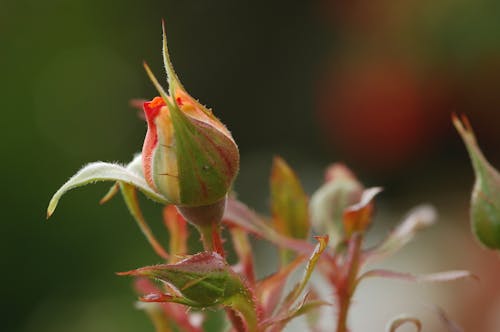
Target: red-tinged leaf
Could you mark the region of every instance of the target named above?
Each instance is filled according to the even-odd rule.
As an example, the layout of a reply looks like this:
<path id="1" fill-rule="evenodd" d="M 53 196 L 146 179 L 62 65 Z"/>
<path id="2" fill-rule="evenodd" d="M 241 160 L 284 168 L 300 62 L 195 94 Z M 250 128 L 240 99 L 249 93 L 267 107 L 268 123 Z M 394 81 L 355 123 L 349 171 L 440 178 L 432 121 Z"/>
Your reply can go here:
<path id="1" fill-rule="evenodd" d="M 422 329 L 422 325 L 420 320 L 416 318 L 409 316 L 401 316 L 394 319 L 388 324 L 387 331 L 390 332 L 396 332 L 398 328 L 405 324 L 413 324 L 415 327 L 417 332 L 420 332 Z"/>
<path id="2" fill-rule="evenodd" d="M 334 248 L 344 240 L 345 236 L 343 226 L 344 210 L 350 206 L 359 202 L 363 191 L 363 186 L 346 166 L 342 164 L 334 164 L 328 168 L 326 175 L 326 181 L 312 196 L 310 202 L 310 212 L 311 222 L 314 229 L 318 234 L 328 234 L 330 237 L 330 246 Z"/>
<path id="3" fill-rule="evenodd" d="M 295 285 L 291 291 L 285 298 L 277 312 L 273 317 L 267 319 L 260 324 L 261 331 L 267 330 L 265 328 L 271 327 L 271 332 L 276 332 L 281 331 L 284 326 L 293 318 L 310 311 L 322 305 L 327 305 L 328 303 L 321 301 L 313 301 L 310 303 L 306 302 L 307 294 L 296 304 L 298 299 L 304 290 L 321 255 L 328 245 L 328 236 L 324 236 L 322 237 L 316 237 L 318 243 L 310 257 L 306 266 L 302 279 Z"/>
<path id="4" fill-rule="evenodd" d="M 165 259 L 169 258 L 168 254 L 163 247 L 156 238 L 152 232 L 143 215 L 138 202 L 136 189 L 132 185 L 125 183 L 120 183 L 120 187 L 125 202 L 128 208 L 130 213 L 134 218 L 142 232 L 156 253 L 161 257 Z"/>
<path id="5" fill-rule="evenodd" d="M 279 233 L 288 237 L 300 239 L 307 239 L 309 232 L 308 199 L 297 176 L 285 161 L 279 157 L 274 157 L 270 180 L 271 203 L 272 219 L 275 230 Z M 293 252 L 285 249 L 280 250 L 281 260 L 283 265 L 293 259 Z"/>
<path id="6" fill-rule="evenodd" d="M 276 273 L 260 281 L 259 282 L 256 287 L 256 295 L 263 309 L 264 317 L 270 317 L 277 307 L 278 304 L 281 299 L 283 290 L 288 278 L 292 273 L 305 259 L 306 257 L 300 256 L 282 268 Z"/>
<path id="7" fill-rule="evenodd" d="M 447 313 L 441 308 L 436 306 L 435 309 L 441 321 L 446 327 L 449 332 L 464 332 L 465 330 L 459 325 L 448 317 Z"/>
<path id="8" fill-rule="evenodd" d="M 362 194 L 359 202 L 348 207 L 344 211 L 343 220 L 344 230 L 347 237 L 350 238 L 353 233 L 360 232 L 365 232 L 370 225 L 373 213 L 374 206 L 373 201 L 376 195 L 382 191 L 383 188 L 375 187 L 364 190 Z"/>
<path id="9" fill-rule="evenodd" d="M 169 263 L 175 263 L 183 257 L 187 255 L 187 240 L 188 236 L 187 223 L 183 217 L 179 214 L 175 206 L 171 205 L 167 205 L 163 210 L 163 219 L 166 226 L 169 232 L 170 238 L 170 258 Z"/>
<path id="10" fill-rule="evenodd" d="M 280 309 L 280 312 L 288 311 L 297 300 L 304 290 L 312 274 L 321 255 L 326 248 L 329 240 L 328 236 L 323 236 L 321 237 L 317 236 L 318 243 L 309 258 L 303 275 L 301 279 L 294 287 L 286 297 Z"/>
<path id="11" fill-rule="evenodd" d="M 289 249 L 301 254 L 308 254 L 313 250 L 314 246 L 306 241 L 299 240 L 284 236 L 278 233 L 264 221 L 264 218 L 260 216 L 250 209 L 244 204 L 232 198 L 228 198 L 224 215 L 222 221 L 227 225 L 231 227 L 239 227 L 247 232 L 267 240 L 277 246 Z"/>
<path id="12" fill-rule="evenodd" d="M 233 266 L 233 270 L 238 273 L 244 276 L 251 287 L 254 288 L 255 286 L 255 280 L 254 261 L 253 256 L 252 249 L 247 233 L 243 229 L 236 227 L 230 227 L 229 229 L 232 239 L 233 246 L 237 255 L 239 260 L 236 266 Z"/>
<path id="13" fill-rule="evenodd" d="M 365 258 L 371 262 L 376 261 L 389 256 L 401 249 L 406 244 L 411 241 L 417 232 L 434 224 L 437 214 L 434 208 L 429 205 L 423 205 L 412 209 L 400 224 L 377 246 L 367 252 Z"/>
<path id="14" fill-rule="evenodd" d="M 479 278 L 475 275 L 468 271 L 462 270 L 455 270 L 436 273 L 420 275 L 416 275 L 409 273 L 400 272 L 388 270 L 380 269 L 376 269 L 365 272 L 358 279 L 357 283 L 361 282 L 364 279 L 372 277 L 378 277 L 402 280 L 403 281 L 415 282 L 419 283 L 424 282 L 446 282 L 458 280 L 463 279 L 473 279 L 478 280 Z"/>

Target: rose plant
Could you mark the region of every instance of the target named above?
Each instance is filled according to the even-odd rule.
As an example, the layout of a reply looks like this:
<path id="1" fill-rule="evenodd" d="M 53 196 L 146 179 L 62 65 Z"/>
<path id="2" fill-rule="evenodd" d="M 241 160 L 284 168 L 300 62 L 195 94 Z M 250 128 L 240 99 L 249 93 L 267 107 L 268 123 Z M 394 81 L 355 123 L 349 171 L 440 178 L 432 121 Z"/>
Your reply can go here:
<path id="1" fill-rule="evenodd" d="M 305 314 L 311 331 L 320 331 L 320 320 L 331 320 L 331 331 L 348 332 L 348 314 L 352 298 L 360 282 L 372 277 L 384 277 L 416 282 L 437 282 L 476 277 L 471 272 L 460 270 L 421 275 L 378 269 L 369 269 L 361 274 L 361 268 L 395 253 L 413 238 L 418 231 L 433 224 L 437 214 L 431 206 L 420 206 L 411 211 L 395 229 L 376 247 L 367 247 L 364 240 L 372 222 L 376 196 L 383 190 L 378 187 L 366 188 L 344 164 L 333 164 L 327 169 L 324 184 L 309 198 L 291 167 L 279 156 L 274 159 L 270 180 L 271 206 L 270 216 L 260 215 L 235 198 L 231 188 L 239 169 L 239 153 L 237 145 L 228 129 L 211 111 L 191 96 L 183 86 L 173 68 L 168 51 L 166 36 L 163 28 L 163 60 L 168 79 L 168 91 L 164 90 L 148 66 L 143 66 L 160 95 L 142 104 L 147 124 L 147 131 L 142 150 L 128 165 L 100 162 L 87 164 L 65 183 L 53 196 L 48 206 L 47 217 L 52 215 L 62 195 L 74 188 L 99 181 L 112 181 L 113 185 L 100 202 L 105 203 L 120 191 L 130 212 L 153 249 L 165 263 L 138 268 L 117 275 L 133 277 L 139 298 L 138 306 L 148 314 L 158 332 L 180 331 L 203 332 L 205 318 L 212 313 L 205 308 L 223 308 L 230 331 L 281 331 L 294 318 Z M 499 176 L 481 154 L 470 129 L 455 118 L 454 123 L 466 142 L 479 180 L 475 188 L 472 213 L 474 230 L 480 240 L 488 247 L 499 248 L 498 194 Z M 279 265 L 274 274 L 260 279 L 255 274 L 256 261 L 252 249 L 251 236 L 259 237 L 275 245 L 279 251 Z M 170 235 L 169 250 L 153 234 L 142 213 L 137 196 L 138 190 L 150 199 L 164 206 L 162 219 Z M 309 282 L 313 272 L 325 279 L 334 291 L 334 303 L 327 301 L 318 286 Z M 193 253 L 188 247 L 189 224 L 199 233 L 204 247 L 203 252 Z M 387 329 L 392 332 L 405 323 L 414 324 L 420 331 L 422 323 L 414 317 L 402 316 L 389 323 Z M 335 306 L 338 317 L 321 317 L 323 306 Z M 303 276 L 288 290 L 287 282 L 300 268 Z M 221 236 L 221 228 L 227 228 L 232 249 L 228 249 Z M 234 251 L 237 261 L 231 265 L 226 258 L 226 250 Z M 453 331 L 455 325 L 448 320 L 448 328 Z"/>

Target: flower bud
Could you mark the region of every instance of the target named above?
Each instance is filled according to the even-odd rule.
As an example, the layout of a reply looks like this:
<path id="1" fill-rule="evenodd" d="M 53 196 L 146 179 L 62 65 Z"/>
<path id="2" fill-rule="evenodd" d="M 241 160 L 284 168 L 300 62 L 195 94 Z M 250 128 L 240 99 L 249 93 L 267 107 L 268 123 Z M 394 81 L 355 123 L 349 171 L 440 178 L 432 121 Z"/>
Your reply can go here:
<path id="1" fill-rule="evenodd" d="M 170 62 L 164 34 L 164 58 L 165 66 L 168 76 L 169 96 L 162 88 L 146 65 L 146 69 L 161 96 L 143 104 L 148 128 L 142 151 L 143 164 L 145 179 L 152 188 L 163 195 L 173 204 L 180 206 L 200 206 L 211 205 L 225 198 L 237 174 L 239 166 L 239 153 L 238 148 L 230 133 L 222 123 L 206 108 L 189 95 L 180 82 Z"/>
<path id="2" fill-rule="evenodd" d="M 191 256 L 175 264 L 165 264 L 149 266 L 126 272 L 117 273 L 120 275 L 127 275 L 139 277 L 146 277 L 165 282 L 172 286 L 168 294 L 158 293 L 154 293 L 144 296 L 142 300 L 148 302 L 176 302 L 202 308 L 223 304 L 230 305 L 236 297 L 244 296 L 251 297 L 246 287 L 240 278 L 231 270 L 229 266 L 221 256 L 213 252 L 204 252 Z"/>
<path id="3" fill-rule="evenodd" d="M 335 247 L 345 238 L 344 221 L 344 213 L 347 208 L 359 202 L 362 196 L 364 188 L 354 175 L 345 165 L 336 163 L 330 166 L 327 170 L 325 175 L 326 181 L 312 196 L 310 202 L 310 214 L 312 226 L 317 233 L 322 234 L 328 234 L 330 237 L 330 246 Z"/>
<path id="4" fill-rule="evenodd" d="M 495 249 L 500 249 L 500 174 L 487 160 L 484 156 L 478 145 L 472 129 L 466 117 L 462 117 L 462 121 L 453 115 L 453 123 L 463 140 L 470 156 L 474 170 L 475 176 L 475 183 L 473 189 L 471 200 L 471 223 L 472 229 L 479 241 L 488 248 Z"/>

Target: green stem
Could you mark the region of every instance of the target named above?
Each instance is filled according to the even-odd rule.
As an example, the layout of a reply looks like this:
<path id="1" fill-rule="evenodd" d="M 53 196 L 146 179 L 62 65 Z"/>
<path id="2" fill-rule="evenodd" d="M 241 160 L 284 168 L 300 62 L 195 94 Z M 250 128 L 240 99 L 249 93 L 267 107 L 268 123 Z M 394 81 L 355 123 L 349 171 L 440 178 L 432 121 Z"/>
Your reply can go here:
<path id="1" fill-rule="evenodd" d="M 199 231 L 204 248 L 207 251 L 217 252 L 224 257 L 224 251 L 222 247 L 222 243 L 220 231 L 220 223 L 224 213 L 226 201 L 226 196 L 224 198 L 212 204 L 203 206 L 176 206 L 181 215 Z"/>
<path id="2" fill-rule="evenodd" d="M 363 239 L 362 234 L 354 234 L 349 241 L 349 247 L 346 260 L 347 264 L 346 269 L 347 267 L 346 273 L 337 286 L 337 290 L 339 310 L 336 332 L 348 332 L 347 324 L 348 314 L 351 302 L 352 296 L 355 290 L 357 277 L 360 265 L 361 247 Z"/>
<path id="3" fill-rule="evenodd" d="M 214 251 L 212 237 L 212 231 L 210 227 L 197 227 L 197 229 L 201 236 L 201 240 L 205 251 Z"/>

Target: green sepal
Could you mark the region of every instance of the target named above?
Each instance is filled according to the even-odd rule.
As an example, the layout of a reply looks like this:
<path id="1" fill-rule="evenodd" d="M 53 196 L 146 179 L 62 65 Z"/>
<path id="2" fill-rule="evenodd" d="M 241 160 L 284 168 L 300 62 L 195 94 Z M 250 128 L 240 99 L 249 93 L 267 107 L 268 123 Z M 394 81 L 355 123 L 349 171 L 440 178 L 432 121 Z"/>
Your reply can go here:
<path id="1" fill-rule="evenodd" d="M 213 127 L 203 122 L 190 118 L 181 111 L 175 103 L 170 108 L 176 144 L 181 205 L 188 205 L 195 206 L 212 204 L 224 198 L 229 191 L 239 169 L 239 151 L 234 141 Z"/>

